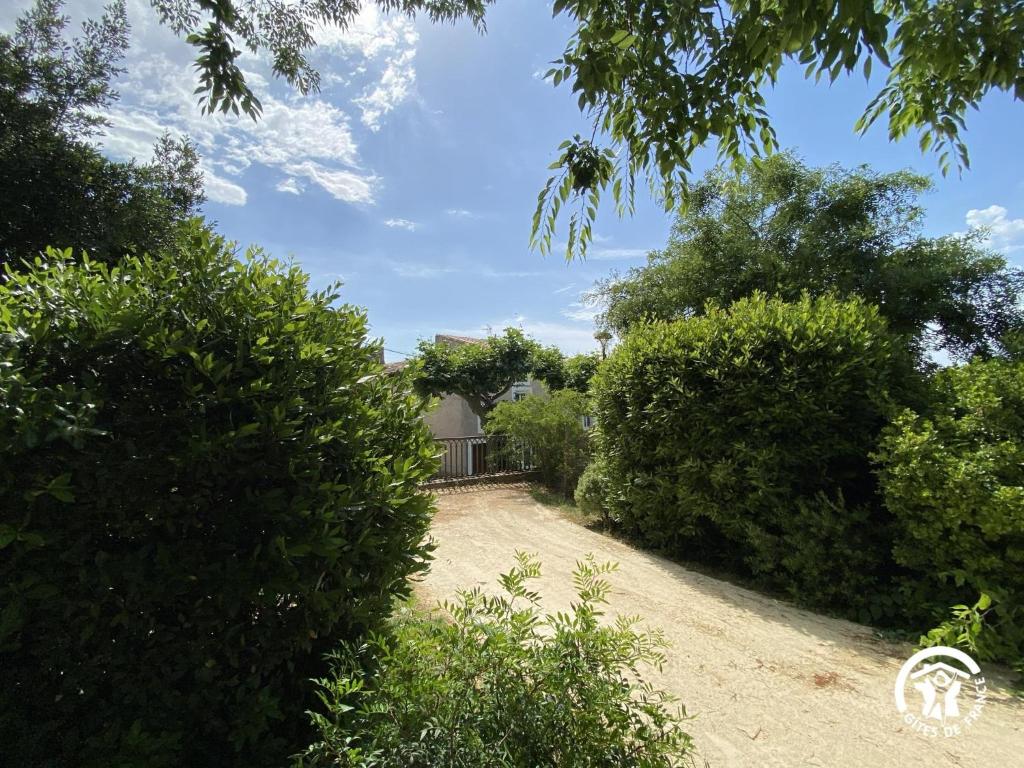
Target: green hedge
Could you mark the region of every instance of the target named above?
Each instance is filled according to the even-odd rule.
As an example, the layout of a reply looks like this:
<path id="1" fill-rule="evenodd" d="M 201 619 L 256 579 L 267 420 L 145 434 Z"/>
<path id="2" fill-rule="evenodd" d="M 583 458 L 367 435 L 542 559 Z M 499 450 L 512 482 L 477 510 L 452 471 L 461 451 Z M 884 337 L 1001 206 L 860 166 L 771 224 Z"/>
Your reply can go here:
<path id="1" fill-rule="evenodd" d="M 651 323 L 630 332 L 593 381 L 599 458 L 603 462 L 609 512 L 629 533 L 676 556 L 709 562 L 755 575 L 764 585 L 788 590 L 806 604 L 852 609 L 865 620 L 894 609 L 887 598 L 871 599 L 867 589 L 890 578 L 890 519 L 881 507 L 869 458 L 892 408 L 889 390 L 897 369 L 904 375 L 906 366 L 876 309 L 858 300 L 840 301 L 830 297 L 787 303 L 756 294 L 725 309 L 710 308 L 705 316 L 672 323 Z"/>
<path id="2" fill-rule="evenodd" d="M 881 480 L 887 505 L 897 521 L 894 557 L 914 573 L 906 585 L 907 602 L 925 609 L 974 602 L 982 592 L 992 596 L 995 606 L 980 637 L 982 655 L 1007 659 L 1024 658 L 1024 363 L 992 359 L 942 371 L 934 379 L 934 405 L 927 418 L 905 411 L 888 429 L 877 457 L 881 464 Z"/>
<path id="3" fill-rule="evenodd" d="M 303 741 L 311 677 L 322 673 L 324 652 L 381 624 L 411 574 L 421 568 L 432 501 L 417 488 L 432 473 L 434 445 L 420 418 L 421 406 L 404 377 L 381 377 L 377 344 L 368 343 L 364 314 L 349 306 L 334 307 L 334 293 L 309 293 L 305 274 L 257 255 L 239 262 L 225 243 L 196 226 L 172 258 L 128 258 L 115 270 L 93 264 L 75 265 L 54 254 L 24 275 L 9 275 L 0 288 L 0 657 L 0 737 L 6 765 L 79 766 L 277 765 Z"/>

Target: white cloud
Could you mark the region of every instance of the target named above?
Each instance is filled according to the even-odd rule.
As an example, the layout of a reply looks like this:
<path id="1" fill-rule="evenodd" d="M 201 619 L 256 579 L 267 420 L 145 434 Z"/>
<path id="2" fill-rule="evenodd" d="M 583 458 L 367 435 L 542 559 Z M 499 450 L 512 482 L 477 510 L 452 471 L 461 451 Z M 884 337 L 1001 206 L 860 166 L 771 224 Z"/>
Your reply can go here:
<path id="1" fill-rule="evenodd" d="M 479 218 L 479 215 L 469 210 L 461 208 L 449 208 L 444 212 L 448 215 L 454 218 L 471 219 Z"/>
<path id="2" fill-rule="evenodd" d="M 485 267 L 474 272 L 483 277 L 500 279 L 537 277 L 546 275 L 547 273 L 540 271 L 521 270 L 519 271 L 513 270 L 509 271 L 505 270 L 496 270 L 489 267 Z"/>
<path id="3" fill-rule="evenodd" d="M 208 169 L 204 168 L 203 172 L 205 193 L 211 201 L 232 205 L 243 206 L 247 203 L 247 193 L 244 188 L 216 174 Z"/>
<path id="4" fill-rule="evenodd" d="M 361 121 L 373 132 L 379 131 L 383 117 L 409 98 L 415 83 L 416 74 L 413 62 L 419 37 L 410 18 L 401 15 L 385 16 L 374 5 L 365 5 L 347 29 L 331 26 L 324 26 L 314 34 L 322 48 L 334 51 L 346 57 L 356 54 L 370 62 L 383 60 L 383 69 L 376 82 L 368 84 L 354 101 L 361 109 Z M 365 74 L 367 68 L 356 68 L 355 75 Z"/>
<path id="5" fill-rule="evenodd" d="M 361 121 L 373 132 L 380 130 L 382 117 L 391 112 L 409 96 L 415 81 L 415 71 L 411 64 L 415 52 L 414 48 L 388 60 L 385 69 L 378 83 L 353 101 L 362 109 Z"/>
<path id="6" fill-rule="evenodd" d="M 345 202 L 371 204 L 375 201 L 373 195 L 378 179 L 374 176 L 364 176 L 345 170 L 334 170 L 309 160 L 303 162 L 285 165 L 284 170 L 292 176 L 302 176 L 321 187 L 335 198 Z"/>
<path id="7" fill-rule="evenodd" d="M 562 310 L 562 315 L 569 319 L 579 322 L 584 322 L 593 323 L 594 319 L 600 313 L 600 308 L 592 304 L 581 302 L 573 302 L 566 308 Z"/>
<path id="8" fill-rule="evenodd" d="M 372 59 L 413 46 L 418 42 L 418 34 L 415 29 L 412 20 L 404 16 L 384 16 L 375 5 L 365 5 L 347 28 L 343 29 L 335 25 L 325 25 L 314 32 L 314 37 L 321 48 L 332 49 L 342 53 L 357 52 L 364 58 Z"/>
<path id="9" fill-rule="evenodd" d="M 402 218 L 390 218 L 383 221 L 384 225 L 391 228 L 398 228 L 407 230 L 411 232 L 416 230 L 418 226 L 415 222 Z"/>
<path id="10" fill-rule="evenodd" d="M 650 249 L 624 248 L 593 248 L 588 250 L 586 257 L 589 260 L 616 260 L 637 259 L 645 257 Z"/>
<path id="11" fill-rule="evenodd" d="M 571 283 L 567 285 L 554 291 L 553 290 L 553 294 L 560 294 L 565 293 L 571 290 L 575 287 L 576 283 Z"/>
<path id="12" fill-rule="evenodd" d="M 287 177 L 276 185 L 276 190 L 284 193 L 288 193 L 298 195 L 303 191 L 304 187 L 300 184 L 299 180 L 293 177 Z"/>
<path id="13" fill-rule="evenodd" d="M 451 268 L 411 262 L 390 262 L 391 270 L 400 277 L 414 279 L 429 279 L 438 277 L 442 275 L 455 272 L 456 270 Z"/>
<path id="14" fill-rule="evenodd" d="M 966 215 L 966 223 L 970 229 L 983 228 L 988 230 L 987 244 L 994 249 L 1007 254 L 1024 250 L 1024 218 L 1010 219 L 1006 208 L 998 205 L 992 205 L 984 209 L 970 209 Z"/>
<path id="15" fill-rule="evenodd" d="M 593 330 L 579 326 L 541 320 L 533 320 L 523 315 L 519 314 L 512 317 L 468 329 L 447 328 L 439 332 L 458 335 L 482 337 L 490 334 L 499 333 L 506 327 L 518 327 L 526 334 L 546 346 L 551 345 L 557 346 L 564 354 L 573 354 L 596 351 L 600 347 L 593 336 Z"/>
<path id="16" fill-rule="evenodd" d="M 317 186 L 344 203 L 373 204 L 381 179 L 360 165 L 359 143 L 353 132 L 353 110 L 370 130 L 378 130 L 388 114 L 414 95 L 415 79 L 414 59 L 419 38 L 411 17 L 383 15 L 374 4 L 366 5 L 348 29 L 326 28 L 315 32 L 322 45 L 317 51 L 326 86 L 340 85 L 345 91 L 327 96 L 301 97 L 272 75 L 268 55 L 243 54 L 245 77 L 261 99 L 263 110 L 259 120 L 220 114 L 203 115 L 197 103 L 194 51 L 157 20 L 148 0 L 129 0 L 128 7 L 132 31 L 131 46 L 125 61 L 127 72 L 115 83 L 123 98 L 109 112 L 110 126 L 99 139 L 108 154 L 118 159 L 149 160 L 153 143 L 166 129 L 177 135 L 187 134 L 196 142 L 204 158 L 204 167 L 213 186 L 207 193 L 211 200 L 239 204 L 245 197 L 240 177 L 250 166 L 262 166 L 290 176 L 276 186 L 279 190 L 300 195 Z M 94 15 L 102 6 L 101 0 L 84 0 L 70 11 L 74 17 Z M 331 71 L 345 75 L 332 78 Z"/>
<path id="17" fill-rule="evenodd" d="M 263 96 L 263 115 L 257 122 L 245 117 L 202 115 L 196 107 L 191 92 L 191 74 L 187 65 L 177 64 L 164 57 L 152 57 L 131 70 L 130 87 L 122 86 L 123 91 L 138 95 L 137 101 L 117 103 L 109 114 L 110 124 L 101 139 L 108 153 L 119 158 L 148 159 L 153 141 L 165 130 L 190 135 L 198 145 L 208 168 L 229 176 L 238 176 L 254 163 L 282 171 L 293 177 L 302 177 L 319 186 L 337 199 L 351 203 L 372 203 L 379 178 L 360 169 L 357 146 L 352 134 L 348 117 L 340 110 L 324 100 L 280 100 L 268 94 Z M 302 191 L 295 184 L 285 191 Z"/>

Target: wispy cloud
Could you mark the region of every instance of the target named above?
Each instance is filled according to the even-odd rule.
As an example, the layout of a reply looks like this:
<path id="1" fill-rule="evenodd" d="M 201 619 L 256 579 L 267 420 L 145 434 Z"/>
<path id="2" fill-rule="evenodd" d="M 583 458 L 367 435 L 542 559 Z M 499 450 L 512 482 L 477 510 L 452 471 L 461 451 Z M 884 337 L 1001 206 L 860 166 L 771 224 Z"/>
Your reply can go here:
<path id="1" fill-rule="evenodd" d="M 439 277 L 443 275 L 456 272 L 455 268 L 437 266 L 429 264 L 409 262 L 392 261 L 389 265 L 392 271 L 400 277 L 411 279 L 430 279 Z"/>
<path id="2" fill-rule="evenodd" d="M 417 223 L 403 218 L 388 218 L 383 221 L 384 225 L 391 228 L 395 228 L 404 229 L 411 232 L 417 229 Z"/>
<path id="3" fill-rule="evenodd" d="M 126 73 L 116 82 L 122 97 L 109 111 L 110 125 L 98 140 L 112 158 L 149 160 L 154 142 L 164 131 L 191 136 L 203 153 L 208 197 L 215 202 L 243 205 L 248 198 L 241 176 L 252 166 L 264 166 L 287 176 L 276 188 L 288 194 L 307 194 L 319 188 L 342 202 L 365 205 L 374 203 L 381 179 L 363 167 L 352 123 L 377 131 L 389 113 L 415 96 L 414 60 L 419 39 L 414 22 L 403 14 L 385 15 L 373 4 L 366 5 L 348 28 L 326 27 L 313 32 L 321 45 L 317 50 L 322 72 L 345 72 L 345 77 L 326 77 L 324 86 L 332 95 L 299 98 L 274 86 L 269 55 L 245 52 L 241 58 L 247 80 L 259 93 L 264 108 L 259 121 L 224 114 L 202 115 L 196 104 L 193 53 L 167 26 L 158 23 L 147 0 L 129 0 L 128 9 L 132 30 L 131 45 L 125 60 Z M 74 17 L 91 15 L 102 7 L 102 0 L 91 0 L 68 10 Z"/>
<path id="4" fill-rule="evenodd" d="M 587 251 L 587 260 L 619 260 L 640 259 L 645 257 L 650 251 L 650 249 L 633 248 L 594 248 Z"/>
<path id="5" fill-rule="evenodd" d="M 471 328 L 441 328 L 439 332 L 460 335 L 481 337 L 496 333 L 507 327 L 516 327 L 545 346 L 550 345 L 557 346 L 564 354 L 573 354 L 594 351 L 600 347 L 594 338 L 592 330 L 581 326 L 543 320 L 533 319 L 522 314 L 518 314 L 511 317 L 500 319 Z"/>
<path id="6" fill-rule="evenodd" d="M 485 268 L 474 270 L 474 274 L 489 278 L 522 278 L 537 277 L 546 275 L 547 273 L 540 271 L 521 270 L 517 271 L 498 270 L 485 267 Z"/>
<path id="7" fill-rule="evenodd" d="M 291 177 L 286 177 L 278 183 L 275 187 L 277 191 L 287 193 L 298 195 L 304 190 L 298 179 Z"/>
<path id="8" fill-rule="evenodd" d="M 563 287 L 555 290 L 554 289 L 553 294 L 562 294 L 567 292 L 573 289 L 576 285 L 575 283 L 571 283 Z"/>
<path id="9" fill-rule="evenodd" d="M 469 210 L 461 208 L 449 208 L 444 212 L 449 216 L 454 218 L 471 219 L 479 218 L 479 214 Z"/>
<path id="10" fill-rule="evenodd" d="M 562 310 L 562 315 L 567 318 L 579 322 L 585 322 L 592 323 L 600 311 L 600 308 L 591 303 L 579 302 L 574 302 Z"/>
<path id="11" fill-rule="evenodd" d="M 208 168 L 204 162 L 203 173 L 203 180 L 205 193 L 210 200 L 230 205 L 243 206 L 247 203 L 248 196 L 246 190 L 242 187 L 217 174 Z"/>
<path id="12" fill-rule="evenodd" d="M 966 223 L 970 229 L 984 228 L 988 230 L 987 244 L 994 249 L 1006 254 L 1012 253 L 1024 250 L 1024 218 L 1009 219 L 1007 209 L 998 205 L 992 205 L 983 209 L 970 209 L 966 215 Z"/>

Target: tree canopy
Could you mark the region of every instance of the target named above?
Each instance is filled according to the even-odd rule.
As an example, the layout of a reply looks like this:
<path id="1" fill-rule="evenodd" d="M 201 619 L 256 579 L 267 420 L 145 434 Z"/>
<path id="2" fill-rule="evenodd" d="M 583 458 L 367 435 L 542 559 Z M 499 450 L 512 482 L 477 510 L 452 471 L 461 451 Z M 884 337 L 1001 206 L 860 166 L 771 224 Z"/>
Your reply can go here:
<path id="1" fill-rule="evenodd" d="M 599 284 L 596 291 L 607 304 L 601 323 L 621 335 L 638 322 L 653 319 L 674 319 L 703 314 L 708 301 L 724 306 L 758 291 L 796 302 L 804 291 L 814 295 L 858 296 L 878 306 L 891 330 L 906 337 L 920 352 L 929 347 L 943 348 L 956 359 L 1002 352 L 1002 338 L 1024 324 L 1020 300 L 1024 292 L 1024 276 L 980 243 L 981 233 L 931 238 L 921 235 L 923 211 L 917 198 L 930 186 L 927 178 L 905 171 L 881 174 L 868 169 L 810 168 L 792 155 L 781 154 L 748 169 L 738 178 L 721 170 L 712 171 L 692 189 L 692 204 L 676 221 L 667 248 L 649 255 L 648 264 Z"/>
<path id="2" fill-rule="evenodd" d="M 485 8 L 494 0 L 304 0 L 295 3 L 283 0 L 150 0 L 162 21 L 197 49 L 198 89 L 205 112 L 244 112 L 255 119 L 262 111 L 261 103 L 248 84 L 237 60 L 241 54 L 240 45 L 253 53 L 266 51 L 271 55 L 273 72 L 303 94 L 319 91 L 320 75 L 307 58 L 307 52 L 316 45 L 314 34 L 318 26 L 331 25 L 347 29 L 364 6 L 374 4 L 384 12 L 400 12 L 412 18 L 423 12 L 433 23 L 452 22 L 464 17 L 483 30 Z"/>
<path id="3" fill-rule="evenodd" d="M 515 382 L 525 380 L 533 372 L 538 345 L 516 328 L 506 328 L 502 335 L 494 335 L 482 340 L 454 342 L 443 339 L 433 342 L 421 341 L 419 347 L 420 375 L 417 380 L 417 386 L 421 393 L 428 395 L 456 394 L 464 398 L 483 423 L 500 398 Z"/>
<path id="4" fill-rule="evenodd" d="M 917 132 L 922 150 L 936 151 L 942 171 L 968 165 L 965 116 L 993 89 L 1024 100 L 1024 5 L 1017 0 L 760 0 L 657 0 L 641 3 L 624 0 L 554 0 L 553 15 L 568 17 L 576 28 L 548 75 L 554 85 L 570 84 L 580 109 L 594 123 L 591 138 L 574 137 L 562 144 L 553 175 L 542 190 L 533 222 L 532 241 L 542 252 L 549 251 L 559 214 L 570 208 L 566 255 L 585 255 L 601 196 L 610 187 L 620 214 L 632 210 L 637 181 L 648 180 L 669 211 L 687 198 L 693 152 L 712 142 L 722 159 L 738 168 L 747 160 L 770 154 L 779 147 L 764 96 L 785 64 L 803 67 L 806 76 L 830 81 L 860 71 L 869 79 L 873 70 L 884 72 L 884 83 L 853 128 L 862 133 L 884 117 L 892 140 Z M 319 24 L 347 27 L 365 5 L 446 23 L 466 17 L 481 30 L 489 0 L 150 0 L 162 20 L 197 49 L 198 89 L 204 109 L 260 114 L 260 104 L 237 62 L 242 50 L 270 52 L 274 71 L 303 93 L 318 90 L 320 79 L 307 57 Z"/>
<path id="5" fill-rule="evenodd" d="M 571 205 L 567 257 L 585 253 L 601 194 L 610 185 L 619 212 L 632 210 L 637 179 L 648 180 L 668 211 L 689 198 L 688 181 L 694 151 L 710 143 L 716 144 L 720 158 L 739 169 L 746 160 L 772 154 L 779 147 L 764 96 L 786 64 L 804 67 L 805 76 L 832 81 L 861 70 L 867 79 L 875 68 L 885 71 L 884 83 L 853 128 L 863 134 L 880 118 L 887 118 L 889 137 L 895 141 L 917 131 L 922 149 L 936 151 L 943 172 L 970 164 L 963 136 L 966 114 L 992 90 L 1003 90 L 1024 101 L 1024 5 L 1017 0 L 834 0 L 810 3 L 805 0 L 659 0 L 647 3 L 600 0 L 554 0 L 553 12 L 570 16 L 578 27 L 548 75 L 554 84 L 570 83 L 581 110 L 593 120 L 594 136 L 563 142 L 553 175 L 542 190 L 534 220 L 533 242 L 542 252 L 550 249 L 558 213 Z"/>
<path id="6" fill-rule="evenodd" d="M 178 223 L 195 215 L 204 198 L 198 154 L 192 141 L 164 136 L 157 143 L 151 164 L 110 162 L 88 140 L 104 123 L 99 113 L 117 97 L 110 82 L 121 70 L 119 63 L 128 44 L 128 29 L 123 2 L 112 3 L 99 21 L 86 21 L 81 36 L 70 42 L 64 37 L 68 19 L 62 13 L 60 0 L 41 0 L 20 18 L 12 35 L 0 35 L 0 178 L 0 263 L 17 265 L 50 246 L 88 252 L 95 260 L 114 261 L 130 251 L 154 253 L 173 244 Z"/>

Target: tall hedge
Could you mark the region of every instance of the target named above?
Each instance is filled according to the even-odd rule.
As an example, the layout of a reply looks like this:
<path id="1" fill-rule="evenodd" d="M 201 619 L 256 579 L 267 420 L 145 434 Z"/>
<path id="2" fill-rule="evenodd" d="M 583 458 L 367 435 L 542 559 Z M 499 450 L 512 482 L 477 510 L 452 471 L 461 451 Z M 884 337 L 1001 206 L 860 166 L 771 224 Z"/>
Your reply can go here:
<path id="1" fill-rule="evenodd" d="M 990 595 L 996 603 L 980 639 L 983 655 L 1014 660 L 1024 657 L 1024 363 L 1002 360 L 980 361 L 944 370 L 933 379 L 934 405 L 927 417 L 904 411 L 886 432 L 878 457 L 886 503 L 897 521 L 894 557 L 913 572 L 913 579 L 906 584 L 908 603 L 922 609 L 973 603 L 981 592 Z"/>
<path id="2" fill-rule="evenodd" d="M 0 284 L 0 719 L 5 766 L 277 766 L 302 743 L 311 678 L 323 673 L 323 653 L 379 625 L 410 574 L 422 568 L 431 501 L 417 486 L 433 472 L 433 444 L 420 419 L 421 403 L 403 377 L 382 377 L 376 344 L 368 342 L 365 316 L 329 292 L 310 293 L 304 273 L 252 253 L 240 261 L 223 241 L 196 226 L 171 258 L 129 258 L 116 269 L 89 263 L 76 265 L 56 254 Z"/>
<path id="3" fill-rule="evenodd" d="M 869 600 L 865 589 L 889 577 L 891 521 L 881 507 L 869 458 L 891 409 L 890 385 L 906 368 L 877 309 L 858 300 L 842 301 L 828 297 L 788 303 L 756 294 L 725 309 L 711 308 L 704 316 L 670 323 L 651 323 L 632 330 L 593 380 L 598 446 L 610 514 L 642 541 L 681 557 L 706 561 L 758 576 L 760 583 L 788 590 L 806 604 L 854 608 L 863 619 L 887 610 L 886 600 Z"/>

